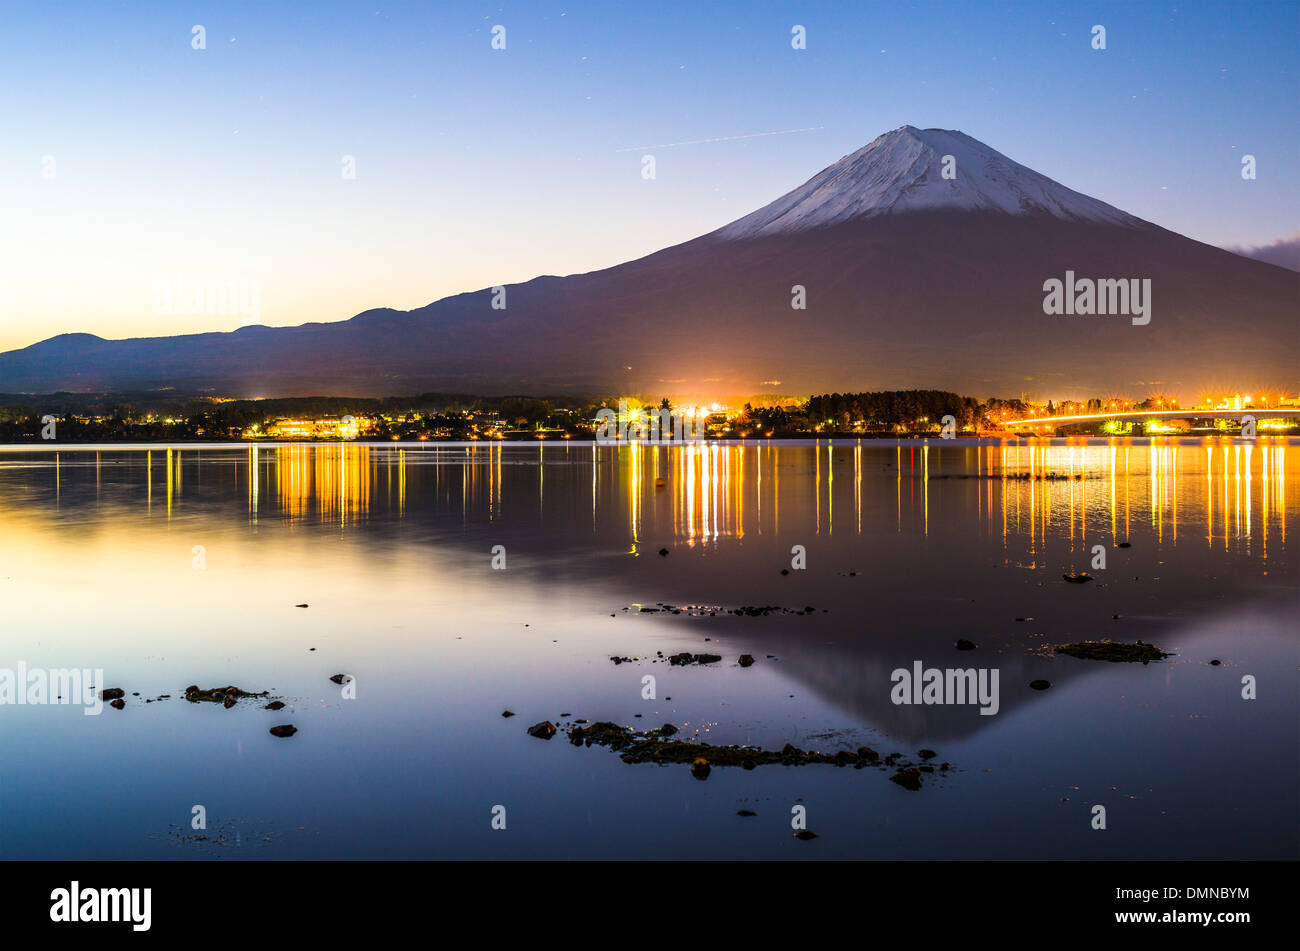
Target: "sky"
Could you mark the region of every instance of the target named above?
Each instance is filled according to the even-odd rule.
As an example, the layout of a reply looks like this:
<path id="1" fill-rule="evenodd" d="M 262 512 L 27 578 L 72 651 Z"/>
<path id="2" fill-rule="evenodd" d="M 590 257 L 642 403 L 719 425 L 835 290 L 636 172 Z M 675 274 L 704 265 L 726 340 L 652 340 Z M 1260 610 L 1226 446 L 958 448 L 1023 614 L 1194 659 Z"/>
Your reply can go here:
<path id="1" fill-rule="evenodd" d="M 1174 231 L 1219 246 L 1259 246 L 1296 234 L 1300 221 L 1300 2 L 778 3 L 286 3 L 261 1 L 134 3 L 126 11 L 95 2 L 10 5 L 0 35 L 0 352 L 63 333 L 81 331 L 111 338 L 232 330 L 246 323 L 281 325 L 346 319 L 373 306 L 409 309 L 461 291 L 612 266 L 713 230 L 781 196 L 836 160 L 900 125 L 958 129 L 1053 179 Z M 239 306 L 192 311 L 176 293 L 196 287 L 240 288 Z M 1094 25 L 1106 27 L 1106 50 L 1092 49 Z M 1241 177 L 1244 154 L 1255 156 L 1256 179 Z M 806 49 L 791 48 L 794 26 L 805 27 Z M 641 174 L 647 153 L 655 157 L 655 178 Z M 504 27 L 504 49 L 492 48 L 497 26 Z"/>

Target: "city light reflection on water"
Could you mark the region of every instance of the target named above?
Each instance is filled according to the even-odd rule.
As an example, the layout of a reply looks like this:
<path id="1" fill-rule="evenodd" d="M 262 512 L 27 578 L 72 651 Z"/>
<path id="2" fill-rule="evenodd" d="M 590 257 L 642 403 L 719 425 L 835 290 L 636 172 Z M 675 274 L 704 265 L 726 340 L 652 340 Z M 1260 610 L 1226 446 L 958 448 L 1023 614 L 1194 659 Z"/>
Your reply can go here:
<path id="1" fill-rule="evenodd" d="M 1071 538 L 1117 543 L 1127 540 L 1136 518 L 1175 544 L 1194 522 L 1198 539 L 1208 544 L 1251 543 L 1266 555 L 1269 543 L 1285 544 L 1289 515 L 1287 461 L 1300 447 L 1284 441 L 1169 440 L 949 446 L 926 443 L 883 446 L 861 441 L 600 447 L 584 444 L 524 447 L 499 442 L 450 448 L 354 444 L 252 446 L 242 451 L 173 447 L 123 454 L 133 475 L 137 467 L 150 513 L 157 496 L 169 517 L 206 466 L 226 469 L 245 495 L 248 519 L 313 520 L 347 526 L 379 509 L 402 516 L 412 491 L 458 505 L 464 514 L 482 509 L 491 521 L 503 513 L 506 491 L 534 493 L 539 511 L 545 508 L 547 471 L 559 466 L 588 472 L 592 523 L 615 514 L 624 521 L 633 551 L 645 535 L 647 520 L 688 544 L 717 544 L 720 539 L 782 532 L 782 517 L 811 518 L 796 527 L 816 535 L 863 531 L 863 512 L 879 512 L 881 475 L 892 475 L 895 524 L 929 530 L 932 500 L 951 483 L 965 483 L 981 516 L 1004 534 L 1042 537 L 1060 527 Z M 48 468 L 50 486 L 61 499 L 69 465 L 92 465 L 84 452 L 28 453 L 21 465 Z M 104 451 L 93 453 L 97 488 Z M 0 467 L 17 464 L 13 454 L 0 456 Z"/>

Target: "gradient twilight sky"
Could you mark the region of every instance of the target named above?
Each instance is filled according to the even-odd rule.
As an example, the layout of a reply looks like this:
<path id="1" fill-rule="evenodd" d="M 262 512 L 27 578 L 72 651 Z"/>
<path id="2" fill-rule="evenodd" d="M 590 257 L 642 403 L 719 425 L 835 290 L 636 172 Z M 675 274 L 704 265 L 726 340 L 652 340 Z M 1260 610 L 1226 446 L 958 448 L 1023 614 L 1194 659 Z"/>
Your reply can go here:
<path id="1" fill-rule="evenodd" d="M 236 329 L 240 316 L 154 314 L 155 281 L 260 281 L 260 322 L 273 325 L 340 320 L 372 307 L 413 308 L 455 292 L 611 266 L 710 231 L 782 195 L 837 159 L 901 124 L 959 129 L 1041 173 L 1174 231 L 1217 245 L 1259 245 L 1296 232 L 1300 211 L 1300 2 L 904 3 L 723 2 L 299 3 L 251 2 L 132 3 L 125 12 L 94 2 L 10 5 L 0 37 L 0 199 L 1 351 L 74 330 L 119 337 Z M 812 127 L 816 130 L 650 150 L 637 147 Z M 1256 155 L 1258 180 L 1242 181 L 1241 155 Z M 1107 50 L 1089 47 L 1094 23 L 1107 26 Z M 792 25 L 807 27 L 807 50 L 791 49 Z M 657 179 L 642 180 L 641 156 L 656 155 Z M 207 49 L 190 48 L 195 23 L 207 28 Z M 506 26 L 506 50 L 490 48 L 495 24 Z M 355 181 L 340 174 L 344 155 L 356 156 Z"/>

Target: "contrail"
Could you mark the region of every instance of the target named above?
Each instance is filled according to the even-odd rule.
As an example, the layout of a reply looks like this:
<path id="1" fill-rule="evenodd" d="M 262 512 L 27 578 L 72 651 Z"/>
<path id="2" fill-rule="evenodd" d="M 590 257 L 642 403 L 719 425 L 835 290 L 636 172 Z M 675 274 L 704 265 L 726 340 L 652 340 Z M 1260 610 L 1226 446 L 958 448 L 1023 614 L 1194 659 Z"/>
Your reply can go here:
<path id="1" fill-rule="evenodd" d="M 638 151 L 660 149 L 699 144 L 703 144 L 759 137 L 790 134 L 821 130 L 823 126 L 729 136 L 670 143 L 615 149 L 616 152 Z"/>

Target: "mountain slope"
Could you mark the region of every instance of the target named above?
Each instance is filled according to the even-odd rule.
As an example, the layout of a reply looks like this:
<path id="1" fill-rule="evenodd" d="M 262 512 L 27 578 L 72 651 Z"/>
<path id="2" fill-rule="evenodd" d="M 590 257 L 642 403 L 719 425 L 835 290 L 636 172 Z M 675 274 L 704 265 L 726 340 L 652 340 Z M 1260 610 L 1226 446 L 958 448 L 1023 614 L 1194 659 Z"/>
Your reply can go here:
<path id="1" fill-rule="evenodd" d="M 542 277 L 507 288 L 507 310 L 492 310 L 490 290 L 452 296 L 413 311 L 373 310 L 343 322 L 119 341 L 67 334 L 0 356 L 0 392 L 172 388 L 251 396 L 339 393 L 379 395 L 435 390 L 493 393 L 634 393 L 693 397 L 936 386 L 979 396 L 1028 392 L 1064 396 L 1162 388 L 1188 397 L 1203 387 L 1296 387 L 1299 275 L 1179 236 L 1059 185 L 959 133 L 903 127 L 832 165 L 795 191 L 718 231 L 613 268 L 565 277 Z M 1135 327 L 1127 317 L 1050 317 L 1043 312 L 1043 283 L 1071 271 L 1080 277 L 1151 279 L 1152 321 Z M 939 176 L 943 154 L 956 157 L 957 179 Z M 793 286 L 806 288 L 807 309 L 791 309 Z"/>

